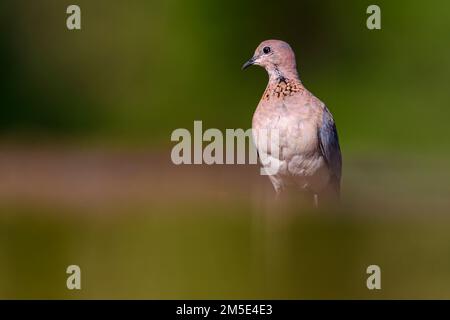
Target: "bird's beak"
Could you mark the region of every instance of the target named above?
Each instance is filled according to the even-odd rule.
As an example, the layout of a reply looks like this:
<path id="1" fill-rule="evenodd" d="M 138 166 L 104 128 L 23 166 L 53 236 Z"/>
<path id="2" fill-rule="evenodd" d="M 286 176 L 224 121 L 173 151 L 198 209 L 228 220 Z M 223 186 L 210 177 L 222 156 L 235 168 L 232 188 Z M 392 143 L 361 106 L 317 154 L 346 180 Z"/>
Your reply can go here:
<path id="1" fill-rule="evenodd" d="M 253 57 L 246 62 L 244 64 L 241 69 L 243 70 L 249 67 L 250 66 L 255 64 L 256 59 L 257 58 Z"/>

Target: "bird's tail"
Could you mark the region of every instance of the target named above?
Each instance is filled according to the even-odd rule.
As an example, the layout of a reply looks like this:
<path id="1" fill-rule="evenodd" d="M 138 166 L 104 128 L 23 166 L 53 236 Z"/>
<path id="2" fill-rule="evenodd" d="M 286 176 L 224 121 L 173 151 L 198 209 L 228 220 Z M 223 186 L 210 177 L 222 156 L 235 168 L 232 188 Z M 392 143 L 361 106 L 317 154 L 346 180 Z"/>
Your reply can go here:
<path id="1" fill-rule="evenodd" d="M 338 178 L 334 176 L 333 176 L 330 181 L 326 188 L 319 195 L 319 205 L 322 204 L 335 204 L 340 202 L 340 182 Z"/>

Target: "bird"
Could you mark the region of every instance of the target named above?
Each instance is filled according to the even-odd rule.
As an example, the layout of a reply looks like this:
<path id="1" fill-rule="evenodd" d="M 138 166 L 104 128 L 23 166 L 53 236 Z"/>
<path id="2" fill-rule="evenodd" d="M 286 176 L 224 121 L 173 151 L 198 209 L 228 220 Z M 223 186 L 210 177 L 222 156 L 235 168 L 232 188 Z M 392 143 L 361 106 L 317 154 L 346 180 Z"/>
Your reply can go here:
<path id="1" fill-rule="evenodd" d="M 277 170 L 268 175 L 277 195 L 286 193 L 290 194 L 300 192 L 313 201 L 314 206 L 318 206 L 320 202 L 338 201 L 340 196 L 342 168 L 342 159 L 337 129 L 332 114 L 325 104 L 306 89 L 299 77 L 294 51 L 288 43 L 280 40 L 265 40 L 257 47 L 252 58 L 243 65 L 242 70 L 254 65 L 265 68 L 269 76 L 268 83 L 252 118 L 252 125 L 253 139 L 263 168 L 270 169 L 272 164 L 277 164 Z M 258 135 L 262 132 L 277 132 L 277 144 L 273 147 Z"/>

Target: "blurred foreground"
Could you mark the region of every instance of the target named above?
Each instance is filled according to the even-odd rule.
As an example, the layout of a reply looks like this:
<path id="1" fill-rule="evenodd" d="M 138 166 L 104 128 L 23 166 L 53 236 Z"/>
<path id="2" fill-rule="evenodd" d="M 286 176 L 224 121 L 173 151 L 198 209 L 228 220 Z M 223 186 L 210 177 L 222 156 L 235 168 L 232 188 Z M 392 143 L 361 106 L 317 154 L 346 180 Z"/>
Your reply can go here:
<path id="1" fill-rule="evenodd" d="M 0 275 L 0 298 L 340 298 L 450 298 L 450 227 L 448 188 L 449 172 L 441 161 L 430 159 L 396 159 L 380 157 L 345 157 L 343 206 L 332 212 L 307 212 L 297 207 L 278 210 L 269 204 L 273 193 L 266 177 L 258 176 L 258 166 L 175 166 L 170 163 L 170 151 L 109 150 L 51 147 L 42 148 L 3 146 L 0 158 Z M 76 292 L 67 290 L 65 269 L 69 264 L 78 264 L 82 270 L 82 291 Z M 371 264 L 379 264 L 382 271 L 382 290 L 377 292 L 366 290 L 366 267 Z"/>

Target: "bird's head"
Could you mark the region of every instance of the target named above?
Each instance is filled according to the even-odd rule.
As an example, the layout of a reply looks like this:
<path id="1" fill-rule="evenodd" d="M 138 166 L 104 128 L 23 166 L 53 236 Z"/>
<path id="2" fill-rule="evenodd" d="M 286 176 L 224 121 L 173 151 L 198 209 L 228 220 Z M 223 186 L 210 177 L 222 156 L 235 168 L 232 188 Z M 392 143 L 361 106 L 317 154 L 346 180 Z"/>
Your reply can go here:
<path id="1" fill-rule="evenodd" d="M 256 49 L 253 57 L 246 62 L 242 67 L 243 70 L 252 65 L 258 65 L 265 68 L 271 78 L 288 78 L 286 79 L 298 78 L 295 55 L 289 44 L 280 40 L 265 40 Z"/>

